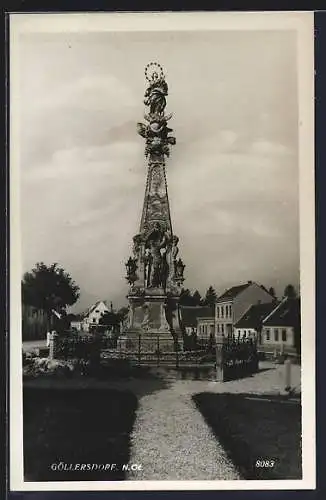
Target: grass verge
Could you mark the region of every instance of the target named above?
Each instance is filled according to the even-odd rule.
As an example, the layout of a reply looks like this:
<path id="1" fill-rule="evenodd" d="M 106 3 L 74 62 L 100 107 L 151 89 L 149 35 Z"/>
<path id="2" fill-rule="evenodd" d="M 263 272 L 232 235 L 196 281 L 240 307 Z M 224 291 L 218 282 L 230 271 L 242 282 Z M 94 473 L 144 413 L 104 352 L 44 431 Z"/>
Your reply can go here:
<path id="1" fill-rule="evenodd" d="M 25 387 L 23 395 L 24 453 L 24 471 L 25 481 L 65 481 L 122 480 L 126 477 L 121 465 L 128 464 L 130 448 L 129 436 L 134 422 L 137 405 L 137 397 L 130 392 L 113 390 L 105 388 L 77 389 L 53 388 L 49 389 L 34 387 Z M 67 469 L 72 464 L 116 464 L 115 469 L 100 470 L 52 470 L 51 465 L 61 463 L 67 464 Z"/>
<path id="2" fill-rule="evenodd" d="M 244 479 L 301 479 L 302 475 L 301 456 L 301 406 L 299 402 L 292 402 L 276 397 L 271 398 L 249 394 L 228 394 L 200 393 L 192 396 L 197 407 L 232 461 Z"/>

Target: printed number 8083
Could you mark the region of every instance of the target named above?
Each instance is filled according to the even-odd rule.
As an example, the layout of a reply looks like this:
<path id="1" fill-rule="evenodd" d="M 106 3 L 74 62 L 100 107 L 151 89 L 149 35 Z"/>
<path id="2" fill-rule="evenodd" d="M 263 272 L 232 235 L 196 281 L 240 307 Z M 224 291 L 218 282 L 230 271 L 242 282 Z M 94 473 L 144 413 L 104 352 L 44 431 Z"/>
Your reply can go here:
<path id="1" fill-rule="evenodd" d="M 258 468 L 273 468 L 275 464 L 275 460 L 266 459 L 256 460 L 255 466 Z"/>

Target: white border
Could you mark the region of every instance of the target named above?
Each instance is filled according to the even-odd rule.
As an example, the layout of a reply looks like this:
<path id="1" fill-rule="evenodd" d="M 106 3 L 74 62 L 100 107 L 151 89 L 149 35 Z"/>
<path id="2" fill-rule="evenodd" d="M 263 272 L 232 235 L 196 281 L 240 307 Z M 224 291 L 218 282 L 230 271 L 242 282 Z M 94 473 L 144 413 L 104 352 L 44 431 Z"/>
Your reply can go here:
<path id="1" fill-rule="evenodd" d="M 10 490 L 15 491 L 90 491 L 149 490 L 264 490 L 316 489 L 315 440 L 315 251 L 314 196 L 314 80 L 313 63 L 314 17 L 313 12 L 271 12 L 219 13 L 213 12 L 189 13 L 123 13 L 11 14 L 10 19 L 10 233 L 11 240 L 10 259 L 10 431 Z M 300 212 L 300 251 L 302 314 L 302 372 L 303 480 L 253 481 L 180 481 L 58 482 L 23 482 L 22 417 L 21 317 L 20 284 L 22 272 L 21 265 L 19 171 L 20 160 L 19 135 L 20 98 L 19 91 L 19 36 L 23 33 L 43 33 L 119 31 L 232 30 L 296 30 L 298 43 L 299 132 Z"/>

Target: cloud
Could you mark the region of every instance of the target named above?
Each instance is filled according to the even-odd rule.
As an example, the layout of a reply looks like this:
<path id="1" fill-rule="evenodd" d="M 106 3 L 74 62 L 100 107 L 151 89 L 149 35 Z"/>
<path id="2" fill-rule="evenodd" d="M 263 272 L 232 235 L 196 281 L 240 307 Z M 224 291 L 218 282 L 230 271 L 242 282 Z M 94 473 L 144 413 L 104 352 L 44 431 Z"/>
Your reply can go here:
<path id="1" fill-rule="evenodd" d="M 254 154 L 263 155 L 286 155 L 293 154 L 290 148 L 287 147 L 282 144 L 274 143 L 270 141 L 262 139 L 253 142 L 248 150 Z"/>
<path id="2" fill-rule="evenodd" d="M 64 38 L 22 43 L 21 64 L 21 204 L 24 271 L 39 260 L 59 262 L 67 268 L 82 289 L 81 309 L 97 298 L 110 298 L 124 303 L 127 289 L 124 264 L 131 250 L 132 237 L 138 231 L 142 209 L 147 167 L 143 152 L 144 142 L 136 133 L 136 123 L 143 118 L 143 79 L 133 77 L 155 54 L 168 68 L 170 90 L 167 108 L 174 113 L 171 123 L 177 139 L 166 168 L 173 226 L 180 239 L 180 253 L 186 264 L 187 287 L 204 290 L 211 283 L 219 289 L 247 279 L 262 280 L 267 287 L 297 280 L 299 266 L 298 245 L 298 167 L 297 162 L 295 66 L 292 45 L 284 34 L 214 33 L 174 34 L 172 51 L 169 35 L 162 33 L 124 35 L 115 33 L 73 39 L 70 51 Z"/>
<path id="3" fill-rule="evenodd" d="M 130 88 L 122 82 L 112 76 L 102 76 L 100 77 L 83 77 L 78 80 L 66 84 L 62 83 L 59 87 L 35 97 L 32 102 L 28 99 L 23 100 L 21 137 L 22 153 L 25 168 L 45 161 L 58 150 L 71 149 L 85 145 L 104 145 L 122 138 L 137 141 L 135 130 L 137 103 Z M 135 121 L 130 120 L 135 115 Z"/>

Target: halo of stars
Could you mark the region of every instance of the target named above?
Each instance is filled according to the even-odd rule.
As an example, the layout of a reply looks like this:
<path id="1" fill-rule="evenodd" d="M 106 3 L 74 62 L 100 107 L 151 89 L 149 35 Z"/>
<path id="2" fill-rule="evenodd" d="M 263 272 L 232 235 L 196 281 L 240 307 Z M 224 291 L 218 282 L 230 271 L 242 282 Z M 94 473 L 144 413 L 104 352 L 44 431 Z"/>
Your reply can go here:
<path id="1" fill-rule="evenodd" d="M 162 67 L 159 63 L 155 62 L 151 62 L 146 65 L 145 70 L 145 77 L 148 82 L 150 82 L 156 79 L 160 79 L 164 78 L 163 68 Z"/>

